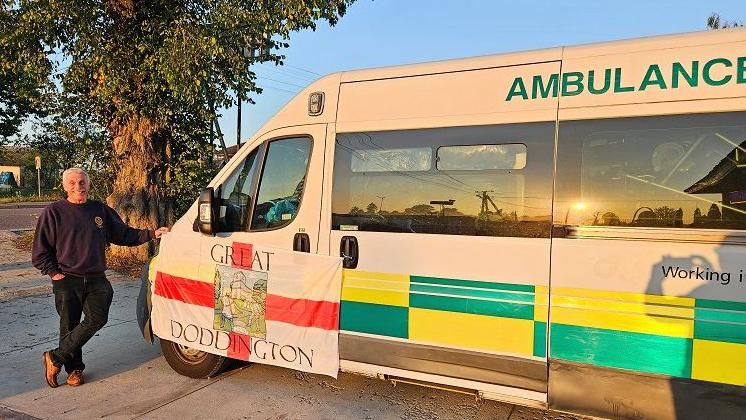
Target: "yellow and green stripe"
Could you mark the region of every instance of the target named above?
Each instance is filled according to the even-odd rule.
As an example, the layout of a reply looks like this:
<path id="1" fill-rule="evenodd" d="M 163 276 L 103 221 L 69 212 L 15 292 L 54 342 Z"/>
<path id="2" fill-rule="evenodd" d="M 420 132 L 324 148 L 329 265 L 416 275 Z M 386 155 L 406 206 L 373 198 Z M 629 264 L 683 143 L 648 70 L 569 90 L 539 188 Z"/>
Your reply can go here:
<path id="1" fill-rule="evenodd" d="M 410 279 L 408 275 L 381 273 L 353 270 L 344 270 L 340 315 L 340 329 L 345 330 L 401 338 L 407 338 L 409 329 L 408 314 Z"/>
<path id="2" fill-rule="evenodd" d="M 348 270 L 344 270 L 340 324 L 341 330 L 407 339 L 440 345 L 539 357 L 547 357 L 547 331 L 551 328 L 550 354 L 553 358 L 608 367 L 739 385 L 746 385 L 746 306 L 746 302 L 738 302 L 568 288 L 552 288 L 551 324 L 548 319 L 549 287 L 541 286 Z"/>
<path id="3" fill-rule="evenodd" d="M 546 296 L 546 289 L 530 285 L 489 282 L 485 281 L 417 276 L 347 270 L 344 272 L 340 321 L 342 330 L 373 334 L 408 339 L 435 344 L 542 357 L 546 356 L 546 297 L 542 309 L 537 310 L 537 295 Z"/>
<path id="4" fill-rule="evenodd" d="M 740 385 L 746 384 L 746 318 L 746 303 L 689 298 L 563 288 L 553 288 L 551 312 L 551 357 L 595 365 Z"/>
<path id="5" fill-rule="evenodd" d="M 702 299 L 697 299 L 695 306 L 695 326 L 693 344 L 692 378 L 717 382 L 746 386 L 746 329 L 746 303 L 742 302 L 722 301 Z"/>

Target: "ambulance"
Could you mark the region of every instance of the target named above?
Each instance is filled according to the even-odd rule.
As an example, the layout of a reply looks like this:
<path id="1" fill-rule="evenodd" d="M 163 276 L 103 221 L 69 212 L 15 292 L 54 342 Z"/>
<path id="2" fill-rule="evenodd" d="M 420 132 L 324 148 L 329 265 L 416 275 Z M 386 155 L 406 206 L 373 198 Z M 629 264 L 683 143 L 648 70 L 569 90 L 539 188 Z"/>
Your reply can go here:
<path id="1" fill-rule="evenodd" d="M 299 93 L 241 148 L 164 238 L 159 253 L 145 270 L 138 313 L 147 338 L 159 337 L 163 355 L 174 370 L 194 378 L 217 375 L 234 358 L 334 376 L 340 371 L 472 393 L 478 397 L 597 416 L 620 418 L 744 418 L 746 414 L 746 86 L 746 30 L 737 28 L 337 73 L 322 77 Z"/>

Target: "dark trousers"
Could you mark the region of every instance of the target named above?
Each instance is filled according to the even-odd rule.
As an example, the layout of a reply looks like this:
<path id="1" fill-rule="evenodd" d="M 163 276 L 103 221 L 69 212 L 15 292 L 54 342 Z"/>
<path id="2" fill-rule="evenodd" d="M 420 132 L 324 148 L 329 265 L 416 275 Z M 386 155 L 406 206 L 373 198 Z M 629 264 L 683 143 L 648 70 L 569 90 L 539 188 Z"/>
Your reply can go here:
<path id="1" fill-rule="evenodd" d="M 51 352 L 52 358 L 55 363 L 63 365 L 68 373 L 74 370 L 83 370 L 85 366 L 82 359 L 82 347 L 107 323 L 109 310 L 113 297 L 113 289 L 106 276 L 86 277 L 68 275 L 60 280 L 53 281 L 53 288 L 56 309 L 60 317 L 60 328 L 59 347 Z M 81 322 L 81 315 L 85 316 Z"/>

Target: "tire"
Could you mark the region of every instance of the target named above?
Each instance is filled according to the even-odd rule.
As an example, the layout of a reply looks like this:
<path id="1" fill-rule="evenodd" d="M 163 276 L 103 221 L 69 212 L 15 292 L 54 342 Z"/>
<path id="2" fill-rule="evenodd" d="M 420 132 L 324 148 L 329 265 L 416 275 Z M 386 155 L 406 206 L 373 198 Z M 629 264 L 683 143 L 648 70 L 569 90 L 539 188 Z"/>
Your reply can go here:
<path id="1" fill-rule="evenodd" d="M 189 377 L 199 379 L 212 377 L 220 373 L 226 369 L 230 362 L 229 358 L 204 352 L 194 349 L 166 340 L 160 339 L 160 344 L 163 355 L 170 367 L 179 374 Z"/>

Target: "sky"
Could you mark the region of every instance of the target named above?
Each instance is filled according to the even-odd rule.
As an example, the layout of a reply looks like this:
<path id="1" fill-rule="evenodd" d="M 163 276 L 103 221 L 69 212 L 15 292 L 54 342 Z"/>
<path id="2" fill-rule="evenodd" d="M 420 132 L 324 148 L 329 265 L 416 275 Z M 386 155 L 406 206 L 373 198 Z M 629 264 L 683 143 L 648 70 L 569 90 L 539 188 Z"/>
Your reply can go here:
<path id="1" fill-rule="evenodd" d="M 283 52 L 286 66 L 260 65 L 255 67 L 258 85 L 264 89 L 262 94 L 252 96 L 256 104 L 243 103 L 242 112 L 242 141 L 246 141 L 267 121 L 303 88 L 324 75 L 339 71 L 441 60 L 641 37 L 705 30 L 707 17 L 716 12 L 724 19 L 746 21 L 746 0 L 646 0 L 627 0 L 623 2 L 576 0 L 554 1 L 525 0 L 517 1 L 482 0 L 357 0 L 335 27 L 319 21 L 316 31 L 307 30 L 290 34 L 290 47 Z M 237 112 L 235 108 L 222 110 L 221 126 L 227 145 L 236 144 Z"/>

